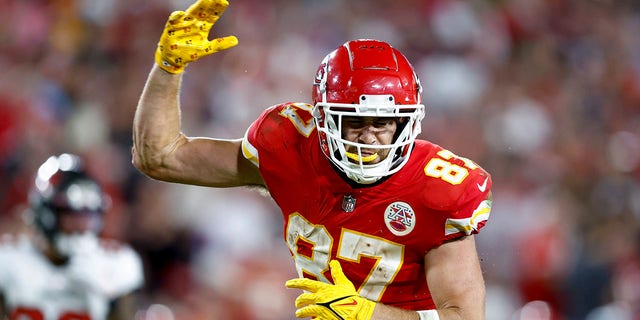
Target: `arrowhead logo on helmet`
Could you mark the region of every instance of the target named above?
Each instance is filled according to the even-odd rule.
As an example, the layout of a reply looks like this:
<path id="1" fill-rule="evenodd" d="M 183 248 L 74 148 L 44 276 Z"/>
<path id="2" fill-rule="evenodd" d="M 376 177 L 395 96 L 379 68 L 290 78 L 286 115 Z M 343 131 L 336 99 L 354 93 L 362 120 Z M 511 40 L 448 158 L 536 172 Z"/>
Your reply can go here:
<path id="1" fill-rule="evenodd" d="M 421 96 L 422 88 L 413 68 L 404 55 L 387 43 L 377 40 L 361 39 L 347 42 L 324 57 L 317 71 L 313 86 L 312 97 L 314 108 L 314 117 L 320 139 L 321 148 L 328 159 L 351 179 L 360 184 L 370 184 L 401 169 L 408 161 L 415 139 L 421 131 L 421 121 L 424 117 L 425 110 Z M 376 149 L 389 150 L 389 156 L 375 164 L 350 160 L 346 153 L 347 146 L 360 150 L 363 146 L 343 139 L 341 125 L 342 117 L 386 117 L 398 119 L 399 126 L 393 142 L 387 145 L 375 145 Z M 355 159 L 364 159 L 366 155 L 356 154 Z"/>

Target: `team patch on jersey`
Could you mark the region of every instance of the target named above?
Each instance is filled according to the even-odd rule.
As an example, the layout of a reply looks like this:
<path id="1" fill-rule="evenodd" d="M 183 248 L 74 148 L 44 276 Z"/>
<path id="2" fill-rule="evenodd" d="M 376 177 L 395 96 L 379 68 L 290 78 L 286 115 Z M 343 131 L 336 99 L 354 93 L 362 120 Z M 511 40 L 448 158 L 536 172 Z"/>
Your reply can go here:
<path id="1" fill-rule="evenodd" d="M 398 236 L 403 236 L 409 234 L 413 229 L 415 225 L 415 215 L 414 211 L 410 206 L 410 205 L 404 202 L 394 202 L 389 205 L 386 209 L 384 215 L 385 224 L 392 233 Z"/>

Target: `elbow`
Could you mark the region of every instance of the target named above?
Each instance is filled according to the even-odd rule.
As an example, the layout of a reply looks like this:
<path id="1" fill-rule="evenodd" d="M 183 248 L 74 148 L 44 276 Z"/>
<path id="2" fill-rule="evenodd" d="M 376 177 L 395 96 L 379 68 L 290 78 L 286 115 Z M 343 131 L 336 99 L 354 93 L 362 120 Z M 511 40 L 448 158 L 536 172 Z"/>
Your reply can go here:
<path id="1" fill-rule="evenodd" d="M 148 165 L 146 165 L 144 160 L 142 156 L 137 150 L 135 146 L 133 146 L 131 150 L 131 155 L 132 157 L 131 162 L 134 167 L 139 171 L 143 173 L 145 173 L 146 168 L 148 168 Z"/>
<path id="2" fill-rule="evenodd" d="M 159 157 L 154 157 L 150 155 L 147 155 L 139 151 L 134 145 L 132 148 L 132 164 L 138 171 L 151 178 L 155 179 L 162 180 L 161 170 L 162 166 L 161 161 L 157 160 Z"/>
<path id="3" fill-rule="evenodd" d="M 135 136 L 133 140 L 132 155 L 132 165 L 140 172 L 153 179 L 164 181 L 174 181 L 176 175 L 181 170 L 176 170 L 179 166 L 175 158 L 177 149 L 186 142 L 187 138 L 180 134 L 170 143 L 158 143 L 157 140 L 147 139 L 141 139 Z"/>

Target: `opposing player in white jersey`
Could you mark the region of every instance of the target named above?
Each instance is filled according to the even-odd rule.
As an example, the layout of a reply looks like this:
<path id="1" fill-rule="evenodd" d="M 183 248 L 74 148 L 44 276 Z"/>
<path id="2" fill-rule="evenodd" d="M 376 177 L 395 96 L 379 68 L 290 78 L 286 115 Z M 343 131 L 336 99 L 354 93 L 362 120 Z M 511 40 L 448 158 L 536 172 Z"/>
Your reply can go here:
<path id="1" fill-rule="evenodd" d="M 144 284 L 141 259 L 135 251 L 125 244 L 112 240 L 102 239 L 98 237 L 103 225 L 103 217 L 108 205 L 108 199 L 97 182 L 84 171 L 79 157 L 69 154 L 52 156 L 41 165 L 37 173 L 33 190 L 30 195 L 31 209 L 28 216 L 34 232 L 27 235 L 3 236 L 0 242 L 0 318 L 6 317 L 10 320 L 76 320 L 133 319 L 135 311 L 135 294 Z"/>

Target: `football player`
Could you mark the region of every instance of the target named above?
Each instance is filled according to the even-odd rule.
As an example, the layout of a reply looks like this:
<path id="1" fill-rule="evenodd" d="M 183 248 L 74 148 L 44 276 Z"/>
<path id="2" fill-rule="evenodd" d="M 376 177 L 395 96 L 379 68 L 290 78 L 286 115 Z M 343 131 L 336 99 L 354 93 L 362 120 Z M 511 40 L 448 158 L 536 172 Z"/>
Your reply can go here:
<path id="1" fill-rule="evenodd" d="M 83 171 L 80 158 L 71 154 L 62 154 L 47 159 L 38 169 L 30 199 L 31 204 L 28 219 L 34 230 L 31 235 L 5 236 L 0 241 L 0 317 L 6 316 L 10 320 L 76 320 L 133 319 L 136 309 L 135 292 L 143 286 L 143 274 L 141 260 L 135 251 L 123 243 L 99 238 L 103 223 L 103 217 L 108 206 L 108 198 L 96 181 Z"/>
<path id="2" fill-rule="evenodd" d="M 428 141 L 417 139 L 425 112 L 421 97 L 421 85 L 411 65 L 397 49 L 382 41 L 362 39 L 347 42 L 326 56 L 318 68 L 312 90 L 312 103 L 284 103 L 266 108 L 240 139 L 194 138 L 185 136 L 180 129 L 180 86 L 185 65 L 205 56 L 237 45 L 237 38 L 229 36 L 208 40 L 209 31 L 228 5 L 227 0 L 199 0 L 186 10 L 171 13 L 155 54 L 156 62 L 149 75 L 135 114 L 133 163 L 140 171 L 153 178 L 165 181 L 214 187 L 263 186 L 279 206 L 284 217 L 284 236 L 300 277 L 287 282 L 286 287 L 305 290 L 296 300 L 296 316 L 320 319 L 447 319 L 484 319 L 485 289 L 474 237 L 488 219 L 492 203 L 490 175 L 474 162 Z"/>

